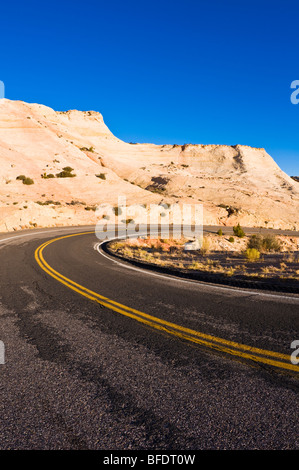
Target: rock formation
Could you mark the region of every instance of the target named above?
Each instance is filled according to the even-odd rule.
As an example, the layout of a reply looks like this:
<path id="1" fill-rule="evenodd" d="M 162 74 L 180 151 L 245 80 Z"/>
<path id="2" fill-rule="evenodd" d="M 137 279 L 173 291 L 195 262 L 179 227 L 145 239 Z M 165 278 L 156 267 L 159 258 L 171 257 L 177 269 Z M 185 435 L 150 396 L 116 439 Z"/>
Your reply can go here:
<path id="1" fill-rule="evenodd" d="M 137 203 L 202 203 L 204 208 L 204 223 L 214 225 L 234 225 L 238 222 L 244 226 L 257 226 L 299 230 L 299 183 L 283 172 L 265 150 L 238 145 L 231 146 L 219 145 L 163 145 L 126 143 L 114 136 L 106 126 L 100 113 L 92 111 L 84 112 L 73 110 L 65 112 L 57 112 L 43 105 L 0 99 L 0 232 L 33 227 L 92 224 L 96 222 L 94 208 L 101 203 L 116 204 L 119 195 L 126 196 L 128 204 Z"/>

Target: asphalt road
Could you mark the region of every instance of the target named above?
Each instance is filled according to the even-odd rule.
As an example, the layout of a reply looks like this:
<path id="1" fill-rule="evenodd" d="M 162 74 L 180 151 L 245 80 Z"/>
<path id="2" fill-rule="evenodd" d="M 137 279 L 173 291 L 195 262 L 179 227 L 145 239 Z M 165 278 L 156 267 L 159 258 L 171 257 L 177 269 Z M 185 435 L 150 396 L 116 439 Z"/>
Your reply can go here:
<path id="1" fill-rule="evenodd" d="M 298 449 L 298 373 L 290 359 L 292 342 L 299 339 L 299 296 L 234 289 L 150 274 L 115 262 L 94 249 L 98 240 L 93 233 L 68 237 L 72 233 L 91 231 L 90 227 L 38 230 L 0 236 L 1 281 L 0 318 L 0 338 L 5 344 L 5 364 L 0 364 L 0 449 L 198 450 L 215 449 Z M 66 236 L 49 244 L 41 245 L 61 236 Z"/>

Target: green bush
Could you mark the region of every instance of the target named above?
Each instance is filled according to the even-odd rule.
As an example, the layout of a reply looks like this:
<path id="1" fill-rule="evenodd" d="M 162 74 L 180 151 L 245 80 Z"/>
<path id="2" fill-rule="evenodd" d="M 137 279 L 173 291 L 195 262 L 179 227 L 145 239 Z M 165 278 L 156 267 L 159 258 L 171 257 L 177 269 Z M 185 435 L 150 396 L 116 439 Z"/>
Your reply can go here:
<path id="1" fill-rule="evenodd" d="M 43 206 L 50 205 L 60 205 L 62 204 L 58 201 L 49 200 L 45 201 L 36 201 L 36 204 Z"/>
<path id="2" fill-rule="evenodd" d="M 35 183 L 34 182 L 33 179 L 32 179 L 28 177 L 26 177 L 26 178 L 22 180 L 23 184 L 27 185 L 31 185 Z"/>
<path id="3" fill-rule="evenodd" d="M 221 236 L 223 235 L 222 229 L 219 229 L 217 232 L 218 235 Z"/>
<path id="4" fill-rule="evenodd" d="M 47 174 L 45 173 L 40 176 L 44 179 L 55 178 L 55 175 L 51 173 L 49 174 Z"/>
<path id="5" fill-rule="evenodd" d="M 238 225 L 233 227 L 233 231 L 235 235 L 236 236 L 240 238 L 243 238 L 245 236 L 245 232 L 243 230 L 240 226 L 239 222 Z"/>
<path id="6" fill-rule="evenodd" d="M 22 180 L 26 179 L 26 176 L 24 175 L 20 175 L 16 177 L 16 180 Z"/>
<path id="7" fill-rule="evenodd" d="M 273 236 L 267 235 L 269 236 L 265 236 L 263 240 L 263 249 L 266 251 L 273 251 L 277 252 L 281 251 L 281 245 L 280 241 Z"/>
<path id="8" fill-rule="evenodd" d="M 103 173 L 102 173 L 95 175 L 95 176 L 103 180 L 106 180 L 106 175 Z"/>
<path id="9" fill-rule="evenodd" d="M 258 250 L 260 250 L 262 249 L 263 239 L 261 235 L 252 235 L 249 240 L 247 246 L 249 249 L 254 248 Z"/>
<path id="10" fill-rule="evenodd" d="M 63 171 L 69 172 L 69 173 L 73 171 L 74 169 L 69 166 L 67 166 L 63 168 Z"/>
<path id="11" fill-rule="evenodd" d="M 260 257 L 260 253 L 257 249 L 253 248 L 247 248 L 245 252 L 245 256 L 248 260 L 253 261 L 258 260 Z"/>
<path id="12" fill-rule="evenodd" d="M 232 243 L 234 243 L 235 239 L 234 241 L 234 237 L 231 236 L 228 241 Z"/>
<path id="13" fill-rule="evenodd" d="M 64 167 L 61 172 L 57 173 L 56 176 L 57 178 L 61 178 L 74 177 L 77 175 L 72 173 L 73 170 L 74 169 L 68 166 L 66 167 Z"/>
<path id="14" fill-rule="evenodd" d="M 253 248 L 263 252 L 267 252 L 271 251 L 276 252 L 280 252 L 281 250 L 281 245 L 279 241 L 273 236 L 272 235 L 262 236 L 259 234 L 257 235 L 252 235 L 249 240 L 247 246 L 249 249 Z"/>

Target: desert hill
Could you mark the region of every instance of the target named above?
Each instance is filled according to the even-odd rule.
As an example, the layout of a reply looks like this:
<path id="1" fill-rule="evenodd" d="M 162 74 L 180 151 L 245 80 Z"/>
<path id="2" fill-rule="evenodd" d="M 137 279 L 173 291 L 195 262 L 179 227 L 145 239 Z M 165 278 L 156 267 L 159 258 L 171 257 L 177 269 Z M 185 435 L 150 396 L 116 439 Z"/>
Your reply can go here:
<path id="1" fill-rule="evenodd" d="M 63 112 L 57 112 L 46 106 L 2 99 L 0 105 L 0 231 L 18 230 L 22 228 L 96 223 L 94 208 L 101 203 L 115 204 L 119 195 L 126 195 L 128 203 L 202 203 L 204 207 L 204 224 L 233 225 L 238 222 L 245 226 L 258 226 L 299 230 L 299 183 L 283 172 L 265 150 L 238 145 L 231 146 L 217 145 L 163 145 L 126 143 L 114 136 L 106 126 L 100 113 L 92 111 L 83 112 L 74 110 Z"/>

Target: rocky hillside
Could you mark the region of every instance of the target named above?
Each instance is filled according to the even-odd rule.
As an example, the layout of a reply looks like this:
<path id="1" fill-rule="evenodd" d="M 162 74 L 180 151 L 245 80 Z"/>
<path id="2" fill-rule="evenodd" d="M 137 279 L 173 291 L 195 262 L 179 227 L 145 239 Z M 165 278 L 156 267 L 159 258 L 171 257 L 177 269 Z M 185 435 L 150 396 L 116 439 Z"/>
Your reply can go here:
<path id="1" fill-rule="evenodd" d="M 128 203 L 202 203 L 204 207 L 204 224 L 234 225 L 238 221 L 243 225 L 295 229 L 299 230 L 299 183 L 284 173 L 265 150 L 243 146 L 197 145 L 162 145 L 125 143 L 113 135 L 104 123 L 102 115 L 94 111 L 82 112 L 74 110 L 66 112 L 57 112 L 46 106 L 2 99 L 0 105 L 0 232 L 39 226 L 77 225 L 96 222 L 94 208 L 101 203 L 115 204 L 119 195 L 126 195 Z"/>

